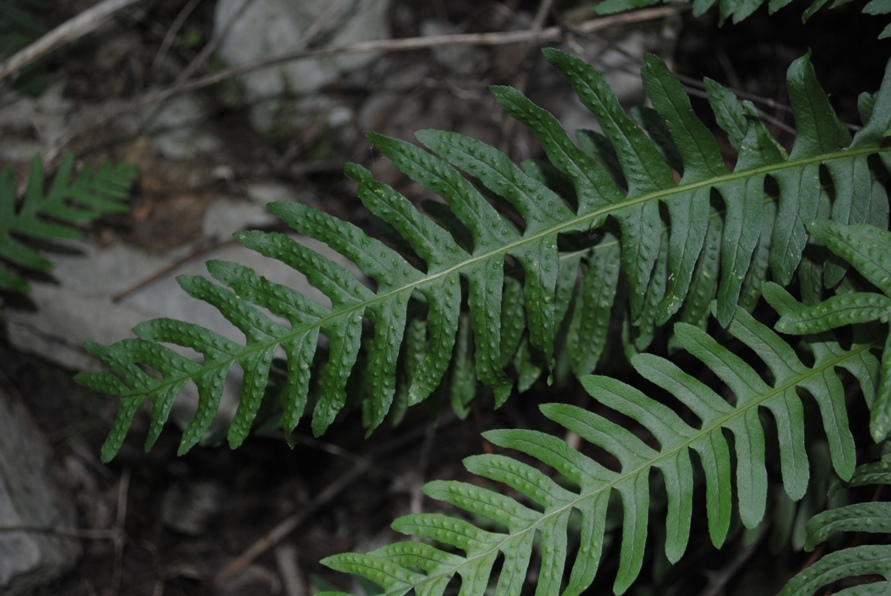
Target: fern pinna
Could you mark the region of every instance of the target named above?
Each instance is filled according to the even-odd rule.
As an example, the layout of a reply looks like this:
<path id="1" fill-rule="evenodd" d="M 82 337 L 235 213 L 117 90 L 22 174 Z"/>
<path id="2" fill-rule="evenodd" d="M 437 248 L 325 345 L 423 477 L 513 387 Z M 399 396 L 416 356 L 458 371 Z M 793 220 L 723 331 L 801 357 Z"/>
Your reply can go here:
<path id="1" fill-rule="evenodd" d="M 214 305 L 246 338 L 244 346 L 191 323 L 165 319 L 151 320 L 134 328 L 136 336 L 107 347 L 90 343 L 86 349 L 105 363 L 112 372 L 80 373 L 76 379 L 93 389 L 120 396 L 120 410 L 101 457 L 108 462 L 119 449 L 138 408 L 147 397 L 153 403 L 147 449 L 157 439 L 178 393 L 190 381 L 199 388 L 199 410 L 184 432 L 179 452 L 190 450 L 206 432 L 217 409 L 225 380 L 235 362 L 245 371 L 240 403 L 229 430 L 230 446 L 244 441 L 258 412 L 275 352 L 282 347 L 288 366 L 281 426 L 288 436 L 310 406 L 314 434 L 323 433 L 347 402 L 346 387 L 365 343 L 362 392 L 369 431 L 379 425 L 390 410 L 398 388 L 411 404 L 425 399 L 441 382 L 455 354 L 471 351 L 456 344 L 465 294 L 476 377 L 494 390 L 496 404 L 502 404 L 513 388 L 505 367 L 512 362 L 526 385 L 553 362 L 556 352 L 569 345 L 575 374 L 591 373 L 601 353 L 617 296 L 626 297 L 626 348 L 631 353 L 647 348 L 657 326 L 673 318 L 702 327 L 708 316 L 709 302 L 717 296 L 716 318 L 723 327 L 731 322 L 738 302 L 751 306 L 768 268 L 782 284 L 793 278 L 808 236 L 803 222 L 821 214 L 842 222 L 887 225 L 888 199 L 868 160 L 876 154 L 887 160 L 883 139 L 891 123 L 891 81 L 887 75 L 877 95 L 863 97 L 864 126 L 851 138 L 817 83 L 807 55 L 790 66 L 787 86 L 799 133 L 788 156 L 769 133 L 752 104 L 707 81 L 708 97 L 719 123 L 740 155 L 734 169 L 727 168 L 715 137 L 695 115 L 682 86 L 661 60 L 649 55 L 641 75 L 654 109 L 638 112 L 641 127 L 624 112 L 601 75 L 580 60 L 557 50 L 546 50 L 546 58 L 561 70 L 600 123 L 603 133 L 587 132 L 578 146 L 554 117 L 513 88 L 493 88 L 500 105 L 535 132 L 550 163 L 516 167 L 504 154 L 480 142 L 455 133 L 423 131 L 416 136 L 431 152 L 407 142 L 372 134 L 371 139 L 406 175 L 443 198 L 449 209 L 432 208 L 436 221 L 416 210 L 409 201 L 356 164 L 346 167 L 368 209 L 395 229 L 409 247 L 404 256 L 350 224 L 298 203 L 274 203 L 269 208 L 296 231 L 319 239 L 354 261 L 375 285 L 373 289 L 336 264 L 282 233 L 236 233 L 241 244 L 299 270 L 332 301 L 325 307 L 236 263 L 210 262 L 207 269 L 222 286 L 196 275 L 177 279 L 188 294 Z M 330 341 L 312 400 L 307 397 L 320 333 Z M 605 232 L 588 250 L 560 249 L 561 240 L 595 230 Z M 495 194 L 515 210 L 516 218 L 500 212 L 484 195 Z M 204 356 L 198 363 L 163 344 L 189 347 Z M 422 327 L 407 321 L 410 304 L 423 312 Z M 545 172 L 569 192 L 559 195 L 544 183 Z M 506 262 L 516 263 L 520 275 L 505 275 Z M 557 330 L 565 319 L 568 334 L 558 343 Z M 618 291 L 619 267 L 628 291 Z M 366 319 L 374 326 L 371 338 L 362 327 Z M 577 280 L 582 292 L 572 299 Z M 843 269 L 826 273 L 840 278 Z"/>

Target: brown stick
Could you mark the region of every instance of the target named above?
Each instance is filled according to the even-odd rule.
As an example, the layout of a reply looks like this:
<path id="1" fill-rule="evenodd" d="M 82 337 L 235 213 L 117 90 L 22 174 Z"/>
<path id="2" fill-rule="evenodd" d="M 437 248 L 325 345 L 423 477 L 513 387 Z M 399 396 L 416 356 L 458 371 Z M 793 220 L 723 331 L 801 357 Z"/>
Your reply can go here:
<path id="1" fill-rule="evenodd" d="M 126 113 L 132 112 L 182 93 L 208 87 L 233 77 L 288 62 L 298 60 L 329 57 L 338 55 L 375 52 L 402 52 L 433 48 L 448 45 L 466 45 L 493 46 L 529 42 L 552 42 L 561 40 L 573 33 L 588 34 L 618 25 L 649 21 L 676 13 L 687 7 L 671 5 L 592 19 L 584 22 L 570 32 L 561 27 L 553 26 L 539 30 L 533 29 L 517 31 L 459 34 L 365 41 L 343 46 L 328 47 L 310 50 L 298 50 L 270 58 L 250 62 L 224 69 L 212 74 L 163 90 L 145 94 L 126 106 L 103 115 L 90 124 L 63 137 L 45 160 L 52 161 L 67 146 L 83 133 L 117 118 Z"/>
<path id="2" fill-rule="evenodd" d="M 95 30 L 106 20 L 115 13 L 124 8 L 141 0 L 104 0 L 98 4 L 88 9 L 62 24 L 27 46 L 0 65 L 0 80 L 19 70 L 50 52 L 79 38 Z"/>
<path id="3" fill-rule="evenodd" d="M 27 525 L 20 525 L 18 526 L 0 526 L 0 533 L 20 532 L 29 533 L 44 534 L 81 539 L 101 540 L 118 539 L 120 532 L 118 528 L 107 529 L 58 527 L 31 526 Z"/>
<path id="4" fill-rule="evenodd" d="M 400 449 L 417 440 L 427 432 L 427 426 L 419 426 L 392 440 L 374 449 L 368 456 L 357 459 L 351 469 L 321 491 L 302 509 L 287 517 L 228 564 L 215 576 L 214 583 L 218 586 L 226 585 L 261 555 L 277 544 L 291 533 L 309 517 L 328 503 L 347 488 L 355 481 L 373 468 L 375 459 L 379 458 Z M 451 414 L 442 416 L 438 425 L 443 428 L 457 421 L 457 417 Z"/>

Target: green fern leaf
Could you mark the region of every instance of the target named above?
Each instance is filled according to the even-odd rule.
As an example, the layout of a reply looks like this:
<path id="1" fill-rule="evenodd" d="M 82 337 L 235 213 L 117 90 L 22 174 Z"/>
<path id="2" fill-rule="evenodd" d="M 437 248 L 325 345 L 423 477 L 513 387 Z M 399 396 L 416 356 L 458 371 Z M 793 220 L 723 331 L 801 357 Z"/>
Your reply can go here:
<path id="1" fill-rule="evenodd" d="M 796 130 L 797 134 L 790 158 L 795 159 L 809 155 L 837 151 L 849 145 L 852 139 L 846 128 L 837 118 L 824 92 L 819 88 L 808 60 L 793 62 L 788 79 L 790 101 L 796 114 Z M 771 269 L 779 284 L 786 285 L 790 282 L 807 239 L 803 223 L 816 217 L 821 193 L 819 174 L 819 164 L 809 164 L 796 173 L 783 172 L 775 177 L 781 189 L 781 196 L 799 196 L 795 213 L 787 216 L 785 211 L 795 207 L 794 202 L 780 201 L 778 219 L 784 226 L 778 225 L 775 231 L 776 245 L 771 255 Z"/>
<path id="2" fill-rule="evenodd" d="M 520 237 L 515 227 L 498 213 L 469 182 L 456 171 L 427 153 L 408 143 L 370 133 L 370 138 L 383 153 L 406 174 L 420 184 L 450 200 L 449 204 L 456 217 L 470 230 L 475 246 L 474 254 L 469 255 L 463 251 L 452 252 L 448 271 L 455 268 L 455 260 L 463 263 L 468 281 L 468 301 L 475 341 L 476 371 L 481 381 L 495 389 L 496 403 L 502 404 L 511 390 L 511 383 L 500 366 L 500 305 L 504 275 L 502 246 L 517 243 Z M 556 252 L 556 244 L 546 250 Z M 435 280 L 442 275 L 431 274 Z M 515 255 L 522 258 L 526 255 Z"/>
<path id="3" fill-rule="evenodd" d="M 236 362 L 248 379 L 229 439 L 232 445 L 240 444 L 254 420 L 273 353 L 281 346 L 287 355 L 288 373 L 282 428 L 288 436 L 312 403 L 312 432 L 323 433 L 346 405 L 346 384 L 353 373 L 368 379 L 363 404 L 369 433 L 390 413 L 397 394 L 409 405 L 423 401 L 440 385 L 450 366 L 461 382 L 451 396 L 459 413 L 473 393 L 464 359 L 472 354 L 475 378 L 494 390 L 496 406 L 504 403 L 514 386 L 505 369 L 512 365 L 521 391 L 546 371 L 552 379 L 556 354 L 569 352 L 571 369 L 577 376 L 591 372 L 603 353 L 612 313 L 623 313 L 629 353 L 645 350 L 659 326 L 675 316 L 700 327 L 708 317 L 708 304 L 717 297 L 716 318 L 723 327 L 730 324 L 738 305 L 752 306 L 769 263 L 781 279 L 794 273 L 802 259 L 803 216 L 813 212 L 814 182 L 825 171 L 833 182 L 833 216 L 844 222 L 880 216 L 888 199 L 867 162 L 871 155 L 888 153 L 881 135 L 891 117 L 891 74 L 869 104 L 866 123 L 848 145 L 804 56 L 788 71 L 795 115 L 803 130 L 790 156 L 775 142 L 751 106 L 713 83 L 706 85 L 717 119 L 740 154 L 734 171 L 725 166 L 714 138 L 694 115 L 679 82 L 657 58 L 648 57 L 642 76 L 655 108 L 640 118 L 654 138 L 624 113 L 600 74 L 577 58 L 549 49 L 546 58 L 560 69 L 598 119 L 603 131 L 590 155 L 575 143 L 554 117 L 513 88 L 492 88 L 498 102 L 538 137 L 553 169 L 514 166 L 502 152 L 454 132 L 422 131 L 417 136 L 429 151 L 407 142 L 370 133 L 371 140 L 405 175 L 444 199 L 420 212 L 404 197 L 356 164 L 345 168 L 369 210 L 402 236 L 405 256 L 349 224 L 297 204 L 274 204 L 269 208 L 293 229 L 318 239 L 354 262 L 371 281 L 367 284 L 284 234 L 245 232 L 235 236 L 243 245 L 304 273 L 331 301 L 330 308 L 300 298 L 278 285 L 230 265 L 211 264 L 211 275 L 224 285 L 217 289 L 194 279 L 183 280 L 188 291 L 218 308 L 245 336 L 245 342 L 188 370 L 125 382 L 124 401 L 167 400 L 169 389 L 191 382 L 198 386 L 201 413 L 215 409 L 218 388 Z M 171 324 L 139 326 L 138 338 L 213 352 L 214 335 L 165 331 Z M 328 358 L 320 365 L 319 399 L 308 399 L 309 373 L 320 334 L 329 338 Z M 463 301 L 473 337 L 456 349 Z M 205 423 L 204 413 L 184 437 L 181 450 L 192 447 Z M 168 362 L 153 363 L 157 349 L 128 365 L 158 370 Z M 848 196 L 861 190 L 854 178 L 865 178 L 872 192 L 865 203 Z M 561 254 L 558 241 L 583 234 L 589 239 Z M 572 190 L 563 198 L 541 180 L 556 179 Z M 84 376 L 93 387 L 118 387 L 110 378 Z M 776 200 L 764 190 L 770 176 L 781 190 Z M 427 335 L 409 320 L 409 307 L 421 317 Z M 676 181 L 670 162 L 683 161 L 680 183 Z M 723 213 L 710 205 L 712 194 L 724 203 Z M 399 370 L 399 362 L 413 362 L 411 375 Z M 262 309 L 283 317 L 288 323 L 274 322 Z M 568 330 L 564 345 L 557 342 L 560 328 Z M 497 195 L 501 212 L 486 196 Z M 667 221 L 662 220 L 660 202 L 666 205 Z"/>
<path id="4" fill-rule="evenodd" d="M 810 527 L 806 544 L 806 549 L 810 551 L 818 544 L 823 542 L 835 533 L 847 531 L 883 533 L 891 534 L 891 503 L 883 502 L 871 502 L 869 503 L 859 503 L 824 512 L 812 518 L 809 522 Z"/>
<path id="5" fill-rule="evenodd" d="M 870 0 L 861 11 L 865 14 L 876 15 L 882 15 L 891 13 L 891 5 L 885 0 Z M 888 24 L 879 35 L 879 39 L 885 39 L 891 36 L 891 24 Z"/>
<path id="6" fill-rule="evenodd" d="M 136 173 L 135 165 L 106 163 L 94 174 L 88 166 L 72 179 L 75 158 L 71 153 L 63 158 L 48 191 L 46 187 L 43 166 L 38 156 L 32 160 L 26 193 L 21 201 L 17 202 L 12 170 L 8 165 L 0 173 L 0 290 L 26 292 L 30 289 L 28 282 L 17 270 L 50 271 L 53 264 L 28 244 L 28 240 L 54 241 L 81 237 L 83 233 L 75 224 L 92 220 L 104 213 L 118 213 L 128 211 L 127 198 L 131 182 Z"/>
<path id="7" fill-rule="evenodd" d="M 759 411 L 763 409 L 771 413 L 778 427 L 782 477 L 787 494 L 795 500 L 803 497 L 809 479 L 801 389 L 815 400 L 826 430 L 833 466 L 840 478 L 851 478 L 854 471 L 854 442 L 848 428 L 844 389 L 834 369 L 861 360 L 870 346 L 856 345 L 844 352 L 836 342 L 814 351 L 813 366 L 803 364 L 793 349 L 772 331 L 739 308 L 727 331 L 757 354 L 771 372 L 771 384 L 751 366 L 697 327 L 679 322 L 674 328 L 679 345 L 719 377 L 733 396 L 732 403 L 666 359 L 644 353 L 631 361 L 640 375 L 671 394 L 701 421 L 693 427 L 674 410 L 619 380 L 601 376 L 582 377 L 584 388 L 601 404 L 632 419 L 650 432 L 656 444 L 596 413 L 568 404 L 548 404 L 541 407 L 545 416 L 616 458 L 620 470 L 611 470 L 549 434 L 525 430 L 497 430 L 484 434 L 496 446 L 517 450 L 552 468 L 567 482 L 559 484 L 537 468 L 503 455 L 474 456 L 464 461 L 468 470 L 493 482 L 503 483 L 524 496 L 529 505 L 479 485 L 453 481 L 428 483 L 425 494 L 470 513 L 490 520 L 496 528 L 484 530 L 465 520 L 440 514 L 409 515 L 394 522 L 394 529 L 463 551 L 463 556 L 433 548 L 450 557 L 447 563 L 430 567 L 412 578 L 391 570 L 392 560 L 376 553 L 336 555 L 322 561 L 333 568 L 362 574 L 393 593 L 460 575 L 464 594 L 482 594 L 491 576 L 495 557 L 504 557 L 495 593 L 520 594 L 536 535 L 541 543 L 542 562 L 536 594 L 581 593 L 592 582 L 603 551 L 607 505 L 613 490 L 622 498 L 623 519 L 619 566 L 613 590 L 622 594 L 640 573 L 648 532 L 650 471 L 660 470 L 667 496 L 665 556 L 676 562 L 687 548 L 693 507 L 694 471 L 690 450 L 697 452 L 705 480 L 708 527 L 715 546 L 724 543 L 732 516 L 731 457 L 725 430 L 734 434 L 738 512 L 745 527 L 753 528 L 763 520 L 767 494 L 764 437 Z M 567 577 L 567 524 L 573 508 L 581 515 L 580 546 Z M 774 285 L 774 299 L 782 310 L 792 307 L 794 300 Z"/>

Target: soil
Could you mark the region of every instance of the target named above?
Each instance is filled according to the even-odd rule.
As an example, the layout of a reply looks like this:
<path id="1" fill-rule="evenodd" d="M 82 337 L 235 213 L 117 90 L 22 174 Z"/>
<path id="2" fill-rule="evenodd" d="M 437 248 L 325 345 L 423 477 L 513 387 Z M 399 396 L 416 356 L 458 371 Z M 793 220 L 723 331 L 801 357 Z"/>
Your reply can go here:
<path id="1" fill-rule="evenodd" d="M 358 414 L 349 415 L 321 439 L 312 439 L 301 425 L 293 450 L 275 433 L 255 435 L 234 452 L 223 444 L 198 447 L 182 457 L 175 455 L 181 433 L 170 425 L 148 454 L 138 442 L 146 433 L 147 415 L 140 416 L 121 452 L 109 465 L 99 464 L 98 452 L 114 417 L 114 399 L 85 391 L 71 381 L 71 373 L 0 343 L 0 381 L 24 401 L 51 447 L 64 483 L 78 501 L 80 529 L 108 531 L 99 538 L 82 538 L 84 555 L 75 569 L 43 592 L 76 596 L 103 595 L 296 594 L 285 581 L 291 573 L 299 574 L 298 584 L 313 591 L 329 584 L 349 591 L 360 589 L 346 576 L 332 572 L 318 562 L 326 556 L 343 551 L 365 551 L 398 538 L 389 523 L 405 513 L 437 510 L 437 504 L 421 496 L 420 485 L 431 479 L 475 480 L 461 467 L 461 458 L 489 449 L 479 430 L 503 427 L 544 429 L 536 408 L 548 393 L 541 385 L 497 410 L 484 398 L 465 421 L 432 404 L 412 409 L 399 428 L 383 427 L 366 440 Z M 370 226 L 367 215 L 340 171 L 340 163 L 349 159 L 370 167 L 378 161 L 359 134 L 337 154 L 311 159 L 323 142 L 322 133 L 308 129 L 300 139 L 268 139 L 250 130 L 244 109 L 228 107 L 219 97 L 221 85 L 201 91 L 211 108 L 207 125 L 223 141 L 218 155 L 172 169 L 169 163 L 151 163 L 133 138 L 119 138 L 114 131 L 95 131 L 73 147 L 85 160 L 126 157 L 138 162 L 142 173 L 129 216 L 101 220 L 91 232 L 103 242 L 127 242 L 162 252 L 191 238 L 208 202 L 220 191 L 230 193 L 252 179 L 282 181 L 314 196 L 325 196 L 324 209 L 360 225 Z M 684 14 L 671 64 L 680 72 L 697 79 L 708 76 L 776 104 L 777 135 L 792 119 L 782 108 L 784 71 L 790 61 L 811 47 L 819 76 L 846 120 L 857 121 L 855 91 L 876 89 L 891 42 L 876 43 L 876 20 L 847 9 L 820 12 L 805 26 L 800 25 L 801 3 L 768 18 L 763 9 L 744 24 L 716 29 L 712 13 L 698 19 Z M 477 132 L 489 142 L 509 148 L 513 158 L 527 158 L 514 132 L 482 91 L 489 83 L 517 85 L 548 100 L 533 77 L 542 67 L 534 49 L 527 60 L 499 63 L 497 51 L 488 49 L 490 69 L 464 76 L 459 88 L 472 91 L 470 99 L 436 84 L 389 95 L 390 107 L 368 127 L 405 138 L 411 131 L 431 126 Z M 85 38 L 47 61 L 50 79 L 64 81 L 65 96 L 84 103 L 132 99 L 154 81 L 150 65 L 186 0 L 164 0 L 150 4 L 116 51 L 127 59 L 96 69 L 98 51 L 112 52 L 101 36 Z M 416 35 L 421 18 L 437 18 L 473 32 L 506 23 L 505 11 L 535 12 L 536 2 L 430 2 L 393 0 L 393 29 L 396 36 Z M 188 28 L 206 39 L 210 34 L 214 1 L 205 1 L 187 19 Z M 328 94 L 366 99 L 376 90 L 366 81 L 345 80 L 325 90 Z M 65 0 L 51 14 L 49 26 L 69 18 L 91 3 Z M 426 51 L 394 57 L 390 68 L 403 72 L 430 59 Z M 175 44 L 171 50 L 183 63 L 195 56 L 195 48 Z M 256 557 L 235 568 L 240 556 L 267 540 Z M 417 190 L 396 177 L 406 195 L 417 199 Z M 864 43 L 864 47 L 837 47 L 834 39 Z M 235 164 L 223 177 L 214 172 L 218 164 Z M 841 26 L 863 30 L 853 37 L 840 31 Z M 375 171 L 385 178 L 396 175 L 380 166 Z M 569 401 L 580 397 L 571 391 L 561 397 Z"/>

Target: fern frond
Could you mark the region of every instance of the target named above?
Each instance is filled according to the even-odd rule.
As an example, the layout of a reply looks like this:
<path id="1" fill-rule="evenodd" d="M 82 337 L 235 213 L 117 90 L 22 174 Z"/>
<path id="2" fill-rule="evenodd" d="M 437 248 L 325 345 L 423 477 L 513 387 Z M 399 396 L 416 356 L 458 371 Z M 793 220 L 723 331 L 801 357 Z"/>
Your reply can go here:
<path id="1" fill-rule="evenodd" d="M 27 239 L 49 241 L 82 237 L 83 232 L 73 225 L 94 219 L 104 213 L 124 212 L 129 208 L 126 200 L 131 182 L 137 172 L 134 165 L 105 163 L 95 174 L 87 165 L 71 180 L 74 163 L 74 155 L 68 154 L 62 159 L 49 190 L 45 189 L 44 171 L 39 156 L 32 161 L 26 193 L 19 203 L 16 198 L 15 185 L 11 167 L 6 166 L 0 174 L 0 290 L 26 292 L 30 289 L 29 282 L 15 270 L 49 271 L 53 264 L 27 243 Z"/>
<path id="2" fill-rule="evenodd" d="M 780 596 L 789 596 L 801 594 L 813 594 L 825 586 L 849 578 L 871 576 L 881 576 L 886 581 L 873 581 L 862 586 L 863 591 L 858 593 L 880 594 L 891 591 L 891 544 L 871 544 L 844 548 L 827 554 L 792 578 L 783 588 Z M 807 524 L 806 550 L 811 551 L 819 544 L 841 532 L 861 532 L 887 535 L 891 534 L 891 502 L 874 501 L 852 504 L 822 512 L 811 518 Z M 881 460 L 859 466 L 846 486 L 891 485 L 891 462 L 886 454 Z"/>
<path id="3" fill-rule="evenodd" d="M 813 217 L 826 191 L 819 185 L 822 174 L 832 182 L 832 219 L 865 222 L 887 213 L 887 199 L 868 163 L 869 156 L 891 152 L 881 142 L 891 122 L 891 74 L 886 76 L 863 129 L 851 140 L 833 113 L 805 55 L 789 69 L 790 96 L 800 133 L 789 156 L 769 134 L 751 105 L 710 82 L 708 99 L 740 156 L 734 171 L 726 167 L 714 137 L 694 114 L 682 85 L 656 57 L 648 56 L 642 77 L 655 109 L 640 117 L 659 138 L 658 142 L 625 113 L 600 74 L 579 59 L 550 49 L 544 55 L 563 73 L 602 125 L 602 149 L 615 157 L 609 168 L 574 142 L 556 119 L 513 88 L 495 87 L 492 91 L 501 106 L 535 133 L 550 161 L 549 173 L 571 184 L 570 196 L 560 196 L 542 181 L 544 169 L 518 167 L 497 149 L 456 133 L 423 130 L 416 135 L 425 147 L 371 133 L 369 138 L 404 174 L 446 201 L 422 215 L 407 199 L 356 164 L 345 168 L 366 207 L 397 231 L 414 254 L 405 256 L 347 223 L 299 204 L 274 204 L 269 208 L 293 229 L 322 241 L 354 262 L 371 280 L 371 287 L 284 234 L 246 232 L 235 235 L 243 245 L 303 272 L 332 302 L 322 306 L 234 265 L 212 264 L 210 274 L 225 287 L 189 278 L 180 282 L 189 293 L 216 306 L 247 338 L 242 346 L 223 342 L 214 334 L 168 320 L 141 324 L 134 332 L 143 342 L 176 344 L 204 354 L 204 363 L 186 366 L 162 347 L 86 348 L 109 365 L 110 373 L 79 375 L 80 382 L 98 389 L 121 385 L 123 401 L 168 400 L 168 393 L 190 381 L 198 386 L 201 415 L 188 427 L 180 447 L 183 453 L 200 439 L 218 402 L 220 385 L 235 362 L 247 373 L 240 406 L 228 438 L 233 446 L 243 442 L 259 406 L 272 355 L 280 346 L 287 355 L 289 375 L 282 429 L 289 435 L 308 407 L 309 374 L 320 333 L 329 339 L 328 359 L 321 365 L 320 394 L 312 407 L 312 432 L 322 433 L 346 404 L 345 387 L 359 360 L 363 337 L 368 338 L 363 369 L 368 381 L 366 408 L 369 431 L 381 423 L 397 395 L 406 395 L 408 405 L 420 402 L 436 389 L 459 353 L 454 345 L 465 300 L 472 341 L 475 377 L 494 390 L 496 406 L 505 402 L 514 385 L 504 368 L 513 365 L 523 389 L 554 365 L 558 330 L 565 321 L 574 373 L 589 374 L 601 356 L 612 311 L 626 311 L 630 353 L 644 350 L 655 335 L 655 328 L 675 316 L 700 326 L 717 296 L 717 319 L 723 327 L 731 322 L 737 305 L 756 297 L 768 263 L 777 279 L 793 277 L 807 240 L 803 222 Z M 426 338 L 414 327 L 412 344 L 424 354 L 407 353 L 408 305 L 425 312 Z M 600 240 L 560 253 L 558 239 L 594 231 Z M 119 419 L 103 454 L 107 460 L 119 449 L 126 419 Z M 398 360 L 414 363 L 405 392 L 397 384 Z M 863 179 L 875 190 L 863 199 L 853 179 Z M 164 424 L 165 408 L 153 408 L 153 427 Z M 680 183 L 675 181 L 670 161 L 683 161 Z M 769 176 L 779 188 L 777 202 L 765 189 Z M 711 208 L 712 194 L 724 202 L 724 212 Z M 501 212 L 486 196 L 501 197 Z M 628 292 L 618 291 L 621 270 Z M 362 330 L 366 319 L 374 331 Z M 264 310 L 287 322 L 274 321 Z"/>
<path id="4" fill-rule="evenodd" d="M 533 544 L 539 542 L 542 560 L 536 594 L 579 594 L 591 584 L 603 552 L 607 506 L 613 490 L 621 497 L 624 516 L 618 574 L 613 587 L 618 594 L 626 591 L 641 569 L 648 532 L 651 470 L 660 471 L 667 495 L 665 556 L 674 563 L 683 555 L 689 539 L 695 478 L 691 450 L 697 453 L 705 481 L 707 520 L 712 543 L 719 547 L 726 538 L 732 514 L 731 448 L 723 432 L 734 435 L 738 513 L 743 524 L 750 529 L 763 520 L 768 488 L 761 410 L 769 412 L 776 423 L 784 489 L 793 500 L 803 497 L 809 480 L 801 390 L 812 396 L 821 414 L 834 470 L 844 480 L 854 473 L 854 441 L 848 426 L 844 389 L 835 369 L 843 366 L 862 373 L 861 364 L 871 359 L 870 344 L 856 344 L 846 351 L 827 339 L 813 352 L 814 364 L 806 366 L 787 343 L 740 308 L 727 331 L 754 352 L 771 373 L 761 373 L 703 331 L 684 322 L 675 325 L 678 344 L 715 374 L 733 397 L 729 402 L 717 391 L 664 358 L 642 353 L 631 361 L 639 375 L 671 394 L 699 420 L 694 425 L 670 408 L 622 382 L 603 376 L 583 376 L 582 385 L 599 403 L 636 421 L 653 435 L 655 444 L 598 414 L 573 405 L 548 403 L 540 408 L 546 417 L 617 458 L 620 469 L 612 470 L 551 435 L 529 430 L 488 431 L 484 436 L 495 445 L 520 451 L 551 468 L 568 482 L 558 482 L 540 470 L 504 455 L 473 456 L 464 461 L 468 470 L 491 481 L 503 483 L 522 494 L 528 505 L 478 485 L 454 481 L 429 483 L 423 490 L 427 495 L 494 522 L 496 529 L 482 529 L 463 519 L 439 514 L 408 515 L 395 521 L 394 529 L 464 551 L 461 556 L 424 543 L 400 543 L 366 554 L 334 555 L 323 562 L 340 571 L 360 574 L 380 584 L 389 595 L 408 591 L 441 594 L 450 577 L 461 576 L 462 594 L 482 594 L 489 581 L 496 558 L 503 557 L 495 592 L 500 595 L 519 594 L 531 559 Z M 580 545 L 568 573 L 567 523 L 574 509 L 581 516 Z M 772 297 L 781 312 L 793 307 L 795 301 L 778 286 L 773 286 Z M 874 384 L 868 377 L 862 385 L 867 392 Z"/>

